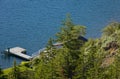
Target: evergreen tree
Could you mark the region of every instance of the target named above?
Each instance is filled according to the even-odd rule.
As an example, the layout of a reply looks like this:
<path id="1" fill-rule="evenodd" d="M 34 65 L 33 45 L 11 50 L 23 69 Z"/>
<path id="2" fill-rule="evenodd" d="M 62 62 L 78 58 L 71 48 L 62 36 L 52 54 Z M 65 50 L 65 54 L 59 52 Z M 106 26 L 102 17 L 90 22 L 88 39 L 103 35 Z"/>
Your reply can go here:
<path id="1" fill-rule="evenodd" d="M 5 77 L 3 72 L 0 66 L 0 79 L 5 79 Z"/>
<path id="2" fill-rule="evenodd" d="M 63 72 L 62 75 L 63 75 L 63 79 L 69 78 L 67 79 L 73 79 L 73 77 L 75 73 L 74 73 L 76 66 L 76 61 L 79 57 L 79 55 L 80 51 L 79 53 L 80 45 L 81 47 L 84 43 L 83 41 L 78 39 L 79 36 L 84 36 L 85 32 L 85 27 L 83 26 L 81 26 L 73 24 L 71 19 L 70 16 L 67 16 L 67 19 L 64 21 L 63 26 L 60 32 L 58 33 L 57 34 L 57 41 L 62 42 L 63 44 L 63 52 L 61 52 L 63 56 L 62 57 L 61 59 L 64 60 L 60 63 L 62 63 L 61 67 Z"/>
<path id="3" fill-rule="evenodd" d="M 40 62 L 37 68 L 36 67 L 37 71 L 36 69 L 37 72 L 36 79 L 56 79 L 56 73 L 55 68 L 56 68 L 55 64 L 56 64 L 54 61 L 54 59 L 56 54 L 55 50 L 57 49 L 53 46 L 53 41 L 50 37 L 50 40 L 49 40 L 47 45 L 45 51 L 41 53 L 40 58 Z"/>
<path id="4" fill-rule="evenodd" d="M 1 77 L 3 73 L 1 67 L 0 68 L 0 77 Z"/>
<path id="5" fill-rule="evenodd" d="M 67 15 L 66 19 L 63 23 L 63 25 L 61 29 L 61 31 L 56 34 L 57 38 L 57 43 L 58 41 L 63 43 L 66 42 L 70 41 L 74 39 L 78 39 L 79 36 L 84 36 L 86 32 L 85 33 L 86 28 L 84 26 L 76 25 L 72 22 L 70 15 Z"/>
<path id="6" fill-rule="evenodd" d="M 16 60 L 14 60 L 13 68 L 12 69 L 8 76 L 8 79 L 22 79 L 21 76 L 20 70 L 19 69 L 16 64 Z"/>

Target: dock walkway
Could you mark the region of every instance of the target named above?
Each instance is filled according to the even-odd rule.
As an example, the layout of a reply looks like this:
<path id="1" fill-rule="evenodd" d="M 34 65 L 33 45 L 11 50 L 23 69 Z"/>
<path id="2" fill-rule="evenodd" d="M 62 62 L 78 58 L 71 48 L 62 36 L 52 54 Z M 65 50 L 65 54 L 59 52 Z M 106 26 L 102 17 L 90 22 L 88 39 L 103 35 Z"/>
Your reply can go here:
<path id="1" fill-rule="evenodd" d="M 26 55 L 25 52 L 26 54 L 26 49 L 19 47 L 12 47 L 14 48 L 9 48 L 6 50 L 5 51 L 9 53 L 24 59 L 29 60 L 39 57 L 39 56 L 41 52 L 47 52 L 45 51 L 46 49 L 47 48 L 43 48 L 33 53 L 32 56 Z M 62 46 L 62 43 L 58 43 L 58 42 L 54 44 L 53 44 L 56 48 L 60 48 L 58 47 Z"/>
<path id="2" fill-rule="evenodd" d="M 24 59 L 29 60 L 33 57 L 25 54 L 26 53 L 26 49 L 19 47 L 15 47 L 13 48 L 7 49 L 6 51 L 11 54 L 15 55 Z"/>

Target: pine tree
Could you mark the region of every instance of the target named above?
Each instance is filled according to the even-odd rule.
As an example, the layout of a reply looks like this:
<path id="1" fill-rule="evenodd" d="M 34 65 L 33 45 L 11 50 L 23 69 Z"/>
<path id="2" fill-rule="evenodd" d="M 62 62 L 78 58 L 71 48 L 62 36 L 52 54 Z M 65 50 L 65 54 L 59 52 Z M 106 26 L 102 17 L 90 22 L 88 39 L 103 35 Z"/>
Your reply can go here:
<path id="1" fill-rule="evenodd" d="M 74 73 L 76 66 L 76 62 L 79 57 L 80 50 L 79 52 L 80 46 L 81 46 L 85 43 L 83 41 L 78 39 L 79 36 L 84 36 L 85 32 L 85 27 L 83 26 L 73 24 L 73 23 L 69 15 L 68 15 L 66 19 L 63 24 L 63 26 L 60 32 L 58 33 L 57 34 L 57 41 L 61 42 L 63 43 L 63 47 L 62 48 L 63 52 L 60 52 L 63 54 L 61 59 L 64 60 L 60 63 L 62 63 L 61 67 L 63 72 L 62 73 L 63 78 L 62 76 L 63 79 L 69 78 L 67 79 L 73 79 L 75 73 Z"/>
<path id="2" fill-rule="evenodd" d="M 41 53 L 40 58 L 40 62 L 37 68 L 36 67 L 36 71 L 37 75 L 36 74 L 36 79 L 56 79 L 56 72 L 58 71 L 55 70 L 56 66 L 55 67 L 56 62 L 54 62 L 54 60 L 56 53 L 56 49 L 53 45 L 53 41 L 50 37 L 50 40 L 49 40 L 47 45 L 45 51 Z"/>
<path id="3" fill-rule="evenodd" d="M 86 30 L 85 26 L 75 25 L 72 21 L 70 15 L 67 15 L 66 19 L 63 23 L 63 25 L 61 29 L 61 31 L 56 34 L 57 38 L 57 42 L 63 42 L 61 43 L 68 42 L 74 39 L 78 39 L 79 36 L 84 36 L 86 32 L 85 30 Z"/>
<path id="4" fill-rule="evenodd" d="M 2 74 L 4 74 L 0 66 L 0 79 L 5 79 L 4 75 Z"/>
<path id="5" fill-rule="evenodd" d="M 19 69 L 16 64 L 16 60 L 14 60 L 13 68 L 12 69 L 8 76 L 8 79 L 21 79 L 21 74 Z"/>
<path id="6" fill-rule="evenodd" d="M 0 78 L 3 73 L 1 67 L 0 68 Z"/>

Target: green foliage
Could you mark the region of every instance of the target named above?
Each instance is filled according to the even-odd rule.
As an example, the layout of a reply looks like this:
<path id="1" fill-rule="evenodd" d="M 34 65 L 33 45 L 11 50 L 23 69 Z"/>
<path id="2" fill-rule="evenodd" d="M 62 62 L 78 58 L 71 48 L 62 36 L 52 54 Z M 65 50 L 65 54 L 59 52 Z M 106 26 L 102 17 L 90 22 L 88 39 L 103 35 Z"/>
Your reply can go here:
<path id="1" fill-rule="evenodd" d="M 30 63 L 28 62 L 22 62 L 21 65 L 26 67 L 30 67 Z"/>
<path id="2" fill-rule="evenodd" d="M 120 23 L 116 22 L 114 22 L 110 24 L 103 29 L 103 35 L 111 36 L 109 35 L 111 35 L 119 30 L 120 30 Z"/>
<path id="3" fill-rule="evenodd" d="M 13 68 L 12 69 L 8 76 L 8 79 L 21 79 L 20 72 L 19 68 L 16 66 L 16 60 L 14 60 Z"/>
<path id="4" fill-rule="evenodd" d="M 0 79 L 6 79 L 4 74 L 1 68 L 0 69 Z"/>
<path id="5" fill-rule="evenodd" d="M 12 69 L 9 74 L 7 74 L 7 79 L 120 79 L 120 50 L 119 46 L 120 42 L 120 23 L 112 23 L 103 29 L 103 34 L 101 38 L 95 39 L 90 39 L 86 42 L 77 38 L 80 36 L 84 36 L 86 32 L 86 28 L 84 26 L 76 25 L 72 22 L 71 17 L 68 15 L 66 19 L 63 23 L 63 26 L 60 31 L 55 35 L 57 36 L 56 41 L 54 41 L 54 39 L 50 38 L 47 44 L 45 51 L 41 52 L 40 55 L 41 56 L 38 56 L 31 61 L 26 63 L 22 63 L 21 69 L 19 66 L 16 66 L 16 61 L 14 61 L 14 64 Z M 60 43 L 64 44 L 60 47 L 62 48 L 57 48 L 52 44 L 55 42 L 60 42 Z M 1 76 L 2 72 L 2 70 L 0 70 L 0 79 L 5 79 L 5 77 Z M 32 67 L 31 69 L 29 68 Z M 24 72 L 23 70 L 24 68 Z"/>
<path id="6" fill-rule="evenodd" d="M 70 16 L 68 15 L 66 19 L 63 23 L 63 25 L 61 29 L 61 31 L 56 34 L 57 38 L 57 41 L 62 42 L 71 41 L 69 40 L 76 39 L 80 36 L 84 36 L 86 32 L 86 30 L 85 26 L 75 25 L 72 21 Z"/>

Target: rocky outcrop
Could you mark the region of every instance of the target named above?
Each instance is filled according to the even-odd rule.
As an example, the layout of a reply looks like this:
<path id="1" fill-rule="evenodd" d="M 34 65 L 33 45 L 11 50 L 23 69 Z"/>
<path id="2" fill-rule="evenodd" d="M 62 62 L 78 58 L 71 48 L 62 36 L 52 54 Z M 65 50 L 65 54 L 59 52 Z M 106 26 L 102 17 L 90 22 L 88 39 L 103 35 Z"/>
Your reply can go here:
<path id="1" fill-rule="evenodd" d="M 119 46 L 116 41 L 113 41 L 109 43 L 105 46 L 107 47 L 104 47 L 104 50 L 109 52 L 108 55 L 107 54 L 103 60 L 102 65 L 101 63 L 101 67 L 107 67 L 113 63 L 115 59 L 114 57 L 117 53 L 117 50 Z"/>
<path id="2" fill-rule="evenodd" d="M 105 52 L 106 51 L 111 49 L 115 49 L 116 50 L 119 46 L 117 43 L 117 41 L 113 41 L 109 43 L 105 46 L 107 47 L 104 47 Z"/>

